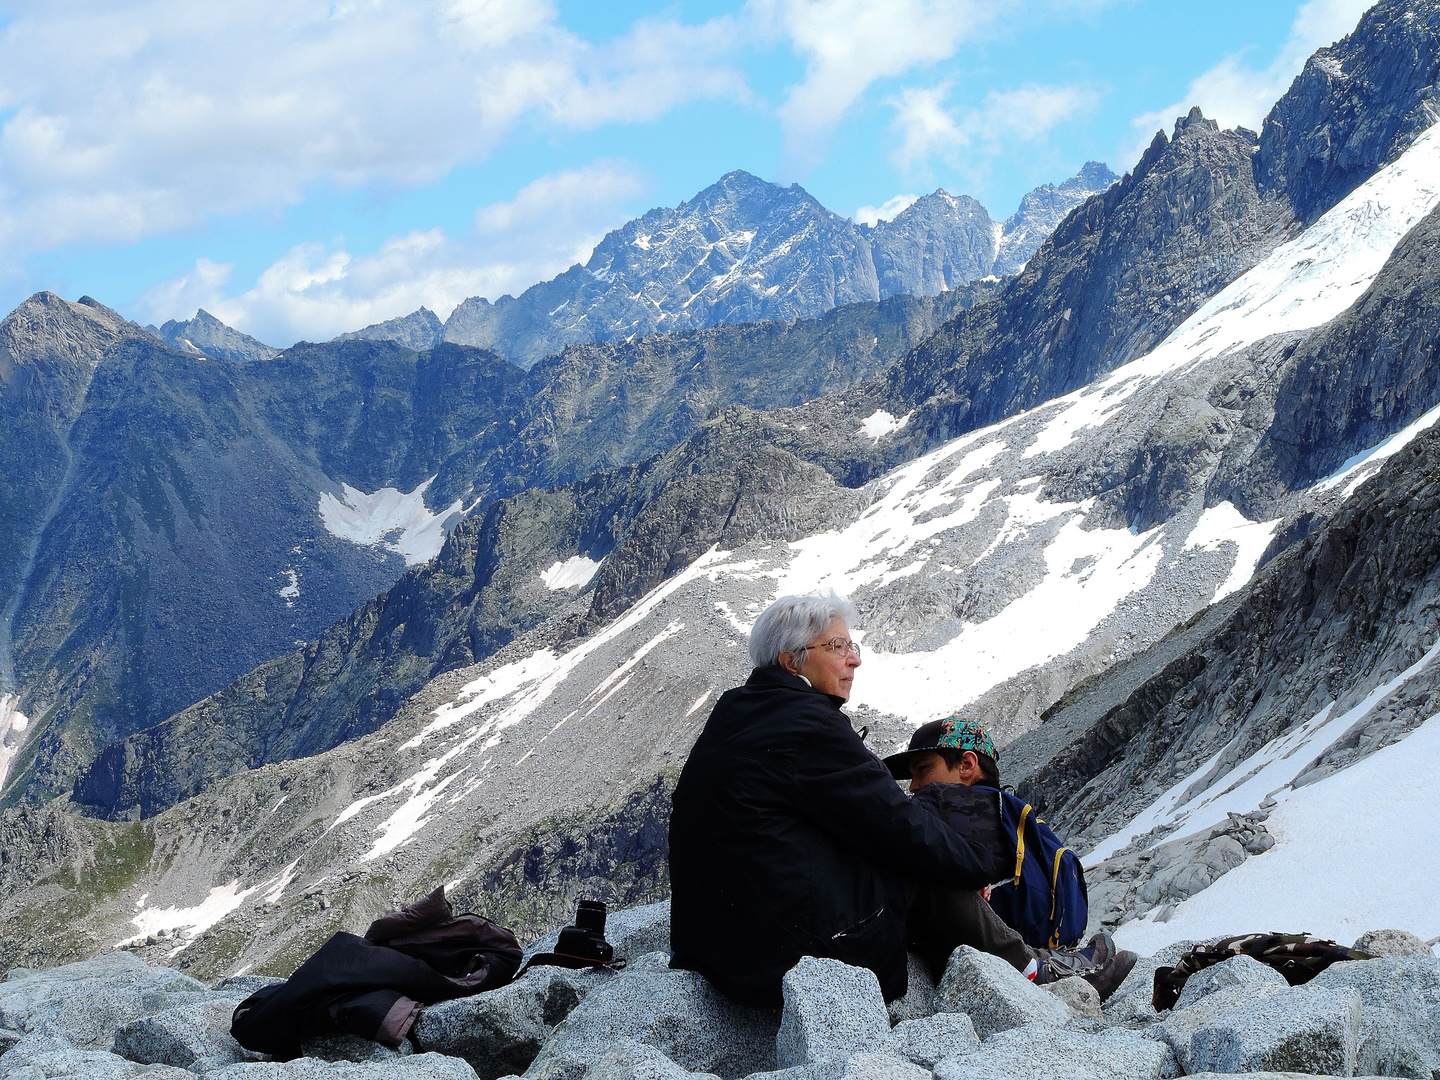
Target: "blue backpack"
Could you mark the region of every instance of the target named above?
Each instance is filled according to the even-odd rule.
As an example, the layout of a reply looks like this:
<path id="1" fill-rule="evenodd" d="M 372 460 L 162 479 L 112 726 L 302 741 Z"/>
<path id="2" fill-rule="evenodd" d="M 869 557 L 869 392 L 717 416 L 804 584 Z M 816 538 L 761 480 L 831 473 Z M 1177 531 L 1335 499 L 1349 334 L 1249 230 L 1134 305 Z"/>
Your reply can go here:
<path id="1" fill-rule="evenodd" d="M 990 902 L 993 910 L 1034 948 L 1052 948 L 1077 945 L 1084 933 L 1088 918 L 1088 894 L 1080 860 L 1037 815 L 1032 806 L 1008 792 L 1001 792 L 1001 818 L 1003 830 L 1016 846 L 1014 878 L 992 889 Z"/>

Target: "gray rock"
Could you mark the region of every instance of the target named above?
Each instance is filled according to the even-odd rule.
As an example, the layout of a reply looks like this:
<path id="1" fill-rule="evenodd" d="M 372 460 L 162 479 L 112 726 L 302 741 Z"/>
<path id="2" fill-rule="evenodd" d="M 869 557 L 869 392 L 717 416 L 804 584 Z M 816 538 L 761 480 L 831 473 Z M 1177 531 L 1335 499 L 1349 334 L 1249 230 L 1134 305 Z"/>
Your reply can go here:
<path id="1" fill-rule="evenodd" d="M 206 1074 L 206 1080 L 476 1080 L 476 1074 L 463 1060 L 435 1053 L 425 1053 L 386 1061 L 359 1063 L 335 1063 L 305 1056 L 288 1062 L 256 1062 L 239 1064 Z M 188 1080 L 194 1080 L 193 1074 L 182 1074 Z"/>
<path id="2" fill-rule="evenodd" d="M 1404 1017 L 1389 1008 L 1365 1006 L 1362 1010 L 1355 1075 L 1409 1077 L 1418 1080 L 1427 1080 L 1440 1075 L 1440 1055 Z"/>
<path id="3" fill-rule="evenodd" d="M 670 919 L 669 899 L 656 903 L 612 912 L 607 916 L 605 932 L 606 940 L 613 946 L 615 958 L 631 960 L 652 952 L 669 953 Z M 525 960 L 536 953 L 553 951 L 558 938 L 558 930 L 535 941 L 524 952 Z"/>
<path id="4" fill-rule="evenodd" d="M 662 972 L 670 969 L 670 955 L 668 951 L 664 952 L 657 951 L 645 954 L 628 962 L 626 970 L 632 972 Z"/>
<path id="5" fill-rule="evenodd" d="M 940 1011 L 963 1012 L 969 1015 L 979 1036 L 984 1039 L 1000 1031 L 1035 1023 L 1063 1027 L 1071 1018 L 1070 1010 L 1062 1001 L 1038 988 L 1001 958 L 961 945 L 951 956 L 937 990 L 937 1001 Z"/>
<path id="6" fill-rule="evenodd" d="M 1232 1010 L 1255 1004 L 1280 991 L 1271 984 L 1247 984 L 1220 990 L 1203 998 L 1194 1005 L 1169 1012 L 1162 1021 L 1145 1029 L 1143 1036 L 1167 1043 L 1173 1051 L 1181 1070 L 1187 1074 L 1193 1072 L 1190 1060 L 1191 1039 L 1199 1028 Z"/>
<path id="7" fill-rule="evenodd" d="M 231 1017 L 235 1006 L 234 1000 L 224 997 L 205 999 L 167 1009 L 153 1015 L 133 1021 L 116 1031 L 112 1048 L 113 1052 L 134 1062 L 146 1064 L 163 1064 L 189 1069 L 202 1059 L 213 1068 L 254 1059 L 230 1034 Z"/>
<path id="8" fill-rule="evenodd" d="M 1085 1019 L 1101 1020 L 1104 1016 L 1099 992 L 1090 982 L 1078 976 L 1072 976 L 1045 985 L 1041 988 L 1064 1002 L 1077 1017 Z"/>
<path id="9" fill-rule="evenodd" d="M 941 1013 L 933 1016 L 900 1022 L 891 1032 L 891 1044 L 900 1056 L 931 1070 L 941 1059 L 969 1053 L 981 1046 L 969 1016 L 962 1013 Z"/>
<path id="10" fill-rule="evenodd" d="M 26 1037 L 0 1057 L 0 1080 L 43 1080 L 62 1077 L 80 1080 L 130 1080 L 141 1077 L 151 1080 L 194 1080 L 194 1074 L 171 1066 L 135 1063 L 105 1051 L 79 1048 L 65 1039 L 50 1034 L 34 1034 Z"/>
<path id="11" fill-rule="evenodd" d="M 934 982 L 925 964 L 914 953 L 907 953 L 908 975 L 907 991 L 902 997 L 888 1003 L 887 1008 L 892 1026 L 906 1021 L 924 1018 L 935 1014 L 937 1010 L 936 990 Z"/>
<path id="12" fill-rule="evenodd" d="M 0 1055 L 2 1055 L 11 1048 L 16 1045 L 25 1037 L 22 1033 L 6 1029 L 0 1029 Z"/>
<path id="13" fill-rule="evenodd" d="M 1139 958 L 1135 966 L 1120 986 L 1103 1004 L 1104 1015 L 1110 1023 L 1153 1022 L 1159 1015 L 1151 1004 L 1155 970 L 1162 966 L 1173 966 L 1183 954 L 1194 947 L 1195 941 L 1185 940 L 1168 946 L 1152 956 Z"/>
<path id="14" fill-rule="evenodd" d="M 593 989 L 618 976 L 608 969 L 578 970 L 546 966 L 532 968 L 521 979 L 494 991 L 437 1004 L 421 1011 L 410 1034 L 419 1048 L 464 1058 L 483 1080 L 526 1069 L 536 1057 L 552 1028 L 561 1022 Z"/>
<path id="15" fill-rule="evenodd" d="M 1306 989 L 1326 989 L 1353 988 L 1359 993 L 1366 1009 L 1387 1008 L 1405 1018 L 1426 1040 L 1429 1046 L 1440 1049 L 1440 960 L 1432 956 L 1407 956 L 1343 962 L 1332 965 L 1306 985 Z"/>
<path id="16" fill-rule="evenodd" d="M 590 1080 L 688 1080 L 692 1077 L 710 1077 L 712 1074 L 693 1074 L 682 1068 L 658 1050 L 633 1039 L 626 1038 L 621 1040 L 592 1067 L 588 1074 Z"/>
<path id="17" fill-rule="evenodd" d="M 1392 957 L 1418 955 L 1423 956 L 1433 956 L 1429 944 L 1408 931 L 1396 929 L 1379 929 L 1365 932 L 1354 943 L 1352 948 L 1369 954 L 1374 957 Z"/>
<path id="18" fill-rule="evenodd" d="M 841 1065 L 837 1059 L 831 1059 L 840 1066 L 836 1071 L 830 1074 L 829 1080 L 930 1080 L 930 1072 L 906 1060 L 886 1051 L 871 1050 L 854 1053 L 844 1058 Z"/>
<path id="19" fill-rule="evenodd" d="M 1188 1071 L 1245 1072 L 1265 1070 L 1353 1076 L 1357 1057 L 1361 1009 L 1361 996 L 1352 989 L 1316 990 L 1307 986 L 1288 988 L 1250 1005 L 1236 1007 L 1200 1025 L 1191 1038 Z"/>
<path id="20" fill-rule="evenodd" d="M 934 1069 L 935 1080 L 1031 1080 L 1040 1076 L 1048 1080 L 1161 1080 L 1169 1054 L 1164 1046 L 1125 1029 L 1116 1029 L 1096 1034 L 1064 1030 L 1045 1025 L 1031 1025 L 1005 1031 L 987 1038 L 977 1050 L 967 1055 L 943 1059 Z"/>
<path id="21" fill-rule="evenodd" d="M 1278 990 L 1286 988 L 1289 984 L 1278 971 L 1252 957 L 1239 955 L 1195 973 L 1187 979 L 1175 1006 L 1176 1010 L 1187 1008 L 1212 993 L 1235 986 L 1250 985 L 1269 985 Z"/>
<path id="22" fill-rule="evenodd" d="M 804 957 L 782 978 L 784 1008 L 776 1042 L 776 1064 L 783 1068 L 815 1062 L 834 1056 L 880 1048 L 887 1044 L 890 1033 L 888 1014 L 876 975 L 869 970 L 844 964 L 838 960 Z"/>
<path id="23" fill-rule="evenodd" d="M 229 976 L 216 984 L 214 988 L 216 992 L 238 995 L 242 997 L 247 997 L 259 990 L 269 986 L 281 984 L 287 980 L 282 978 L 256 975 Z"/>
<path id="24" fill-rule="evenodd" d="M 332 1062 L 344 1062 L 357 1063 L 390 1061 L 413 1055 L 415 1050 L 409 1039 L 403 1039 L 396 1049 L 375 1041 L 347 1033 L 305 1040 L 301 1044 L 302 1056 Z"/>
<path id="25" fill-rule="evenodd" d="M 735 1006 L 695 972 L 669 971 L 661 973 L 623 973 L 590 993 L 551 1034 L 540 1053 L 524 1075 L 529 1080 L 579 1080 L 621 1039 L 629 1037 L 659 1050 L 689 1072 L 711 1072 L 728 1079 L 774 1068 L 775 1038 L 780 1018 L 778 1013 Z"/>
<path id="26" fill-rule="evenodd" d="M 26 1033 L 42 1030 L 61 1037 L 82 1049 L 109 1050 L 117 1030 L 135 1020 L 174 1006 L 197 1001 L 196 995 L 209 994 L 208 986 L 173 969 L 151 966 L 125 952 L 116 952 L 75 964 L 66 965 L 0 984 L 0 1027 Z"/>

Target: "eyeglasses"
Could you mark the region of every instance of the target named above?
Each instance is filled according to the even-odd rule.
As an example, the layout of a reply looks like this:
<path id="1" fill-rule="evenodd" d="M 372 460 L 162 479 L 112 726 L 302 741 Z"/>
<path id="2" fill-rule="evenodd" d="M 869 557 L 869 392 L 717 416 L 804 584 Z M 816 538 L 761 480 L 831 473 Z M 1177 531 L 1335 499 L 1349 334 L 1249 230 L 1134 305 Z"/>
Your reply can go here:
<path id="1" fill-rule="evenodd" d="M 861 654 L 860 645 L 856 642 L 837 637 L 824 642 L 820 642 L 813 645 L 806 646 L 806 649 L 815 648 L 824 648 L 832 652 L 848 651 L 858 658 Z"/>

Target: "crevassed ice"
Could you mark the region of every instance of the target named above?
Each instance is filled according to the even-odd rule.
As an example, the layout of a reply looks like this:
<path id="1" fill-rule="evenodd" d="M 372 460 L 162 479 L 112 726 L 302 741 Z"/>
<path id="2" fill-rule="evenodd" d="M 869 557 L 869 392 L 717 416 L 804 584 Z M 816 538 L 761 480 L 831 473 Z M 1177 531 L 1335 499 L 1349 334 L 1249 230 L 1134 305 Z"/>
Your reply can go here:
<path id="1" fill-rule="evenodd" d="M 318 511 L 325 528 L 332 535 L 363 546 L 380 547 L 401 555 L 409 566 L 425 563 L 440 553 L 449 528 L 462 512 L 462 503 L 458 499 L 438 513 L 431 513 L 424 501 L 424 494 L 435 478 L 431 477 L 407 494 L 386 486 L 371 495 L 342 483 L 342 498 L 338 499 L 328 492 L 322 492 L 319 498 Z"/>

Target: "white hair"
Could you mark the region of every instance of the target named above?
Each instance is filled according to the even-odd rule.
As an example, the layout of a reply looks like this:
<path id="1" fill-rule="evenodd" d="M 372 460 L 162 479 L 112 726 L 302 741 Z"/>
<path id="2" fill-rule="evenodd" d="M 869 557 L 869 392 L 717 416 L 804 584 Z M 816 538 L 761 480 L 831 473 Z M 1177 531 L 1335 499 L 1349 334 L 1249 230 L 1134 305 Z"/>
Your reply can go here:
<path id="1" fill-rule="evenodd" d="M 779 597 L 759 616 L 750 634 L 749 649 L 752 666 L 759 668 L 776 663 L 781 653 L 788 652 L 798 660 L 813 639 L 825 631 L 831 622 L 838 618 L 850 623 L 857 618 L 857 611 L 845 598 L 832 591 L 821 594 Z"/>

